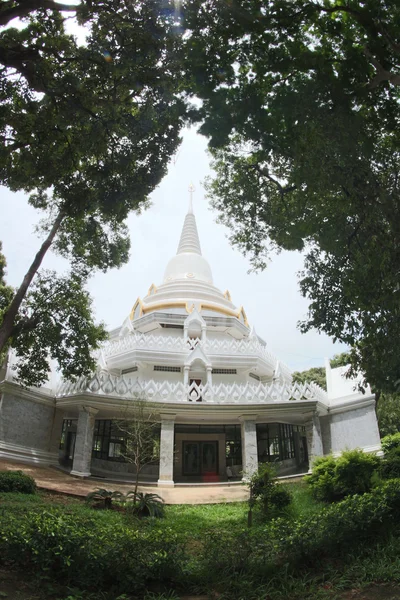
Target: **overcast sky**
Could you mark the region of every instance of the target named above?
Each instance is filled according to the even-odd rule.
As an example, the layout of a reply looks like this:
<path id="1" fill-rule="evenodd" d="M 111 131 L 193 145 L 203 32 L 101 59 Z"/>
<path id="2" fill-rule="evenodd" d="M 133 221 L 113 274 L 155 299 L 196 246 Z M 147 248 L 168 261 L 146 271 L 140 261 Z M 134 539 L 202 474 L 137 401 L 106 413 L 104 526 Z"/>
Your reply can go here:
<path id="1" fill-rule="evenodd" d="M 228 289 L 236 306 L 244 306 L 250 323 L 267 343 L 268 347 L 293 370 L 301 370 L 314 366 L 323 366 L 324 358 L 345 350 L 344 346 L 334 344 L 327 336 L 313 332 L 303 335 L 296 329 L 297 322 L 305 318 L 307 311 L 307 301 L 300 296 L 297 273 L 302 268 L 302 256 L 297 253 L 284 252 L 274 258 L 266 270 L 258 274 L 248 274 L 249 262 L 227 241 L 227 229 L 215 222 L 217 215 L 209 208 L 202 183 L 210 170 L 205 140 L 192 129 L 185 131 L 183 144 L 164 179 L 151 197 L 152 206 L 140 216 L 132 214 L 128 221 L 132 243 L 130 262 L 120 269 L 94 275 L 89 284 L 97 319 L 104 321 L 110 329 L 119 326 L 130 311 L 137 297 L 145 296 L 150 285 L 162 283 L 164 271 L 169 258 L 176 254 L 181 229 L 188 205 L 190 182 L 195 186 L 194 207 L 203 254 L 211 265 L 215 285 L 223 291 Z M 0 236 L 7 261 L 7 282 L 17 287 L 41 243 L 34 230 L 41 215 L 27 204 L 27 196 L 1 188 L 0 205 Z M 68 269 L 68 263 L 50 252 L 44 262 L 44 267 L 62 271 Z"/>

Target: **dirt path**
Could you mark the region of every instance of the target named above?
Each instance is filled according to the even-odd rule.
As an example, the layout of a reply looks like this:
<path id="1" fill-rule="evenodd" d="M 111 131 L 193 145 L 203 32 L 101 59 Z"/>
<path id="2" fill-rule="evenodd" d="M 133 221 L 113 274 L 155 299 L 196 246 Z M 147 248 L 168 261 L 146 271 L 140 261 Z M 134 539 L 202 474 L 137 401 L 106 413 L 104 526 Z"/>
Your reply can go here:
<path id="1" fill-rule="evenodd" d="M 133 489 L 133 483 L 126 484 L 109 481 L 105 479 L 92 477 L 83 479 L 71 476 L 67 473 L 51 467 L 44 467 L 0 459 L 0 470 L 20 470 L 34 478 L 39 488 L 55 491 L 60 493 L 83 497 L 97 488 L 104 488 L 121 491 L 125 493 Z M 168 488 L 162 488 L 155 486 L 140 485 L 139 490 L 150 493 L 156 493 L 162 497 L 166 504 L 204 504 L 245 501 L 249 495 L 246 486 L 235 483 L 220 485 L 212 485 L 202 484 L 195 486 L 187 486 Z"/>

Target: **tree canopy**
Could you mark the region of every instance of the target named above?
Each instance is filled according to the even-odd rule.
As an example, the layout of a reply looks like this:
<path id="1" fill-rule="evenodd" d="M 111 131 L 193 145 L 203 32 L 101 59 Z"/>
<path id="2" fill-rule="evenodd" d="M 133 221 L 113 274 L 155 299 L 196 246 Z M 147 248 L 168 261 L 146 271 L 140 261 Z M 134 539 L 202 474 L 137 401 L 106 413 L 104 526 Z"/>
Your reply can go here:
<path id="1" fill-rule="evenodd" d="M 309 317 L 301 327 L 304 332 L 313 327 L 353 347 L 352 363 L 366 373 L 370 382 L 380 389 L 391 389 L 400 378 L 400 361 L 395 342 L 400 335 L 399 302 L 400 217 L 399 177 L 400 153 L 399 101 L 400 95 L 400 4 L 394 0 L 337 1 L 275 0 L 235 0 L 228 3 L 217 0 L 197 1 L 188 3 L 186 19 L 193 90 L 204 101 L 199 111 L 200 131 L 209 138 L 216 176 L 208 183 L 209 195 L 221 221 L 230 227 L 232 243 L 251 256 L 254 268 L 264 268 L 270 251 L 283 249 L 305 251 L 305 268 L 301 275 L 301 291 L 309 300 Z"/>
<path id="2" fill-rule="evenodd" d="M 50 323 L 41 307 L 45 306 L 52 311 L 53 324 L 71 310 L 70 323 L 79 312 L 74 325 L 88 344 L 96 345 L 104 335 L 103 329 L 91 324 L 90 302 L 85 292 L 78 293 L 77 281 L 82 284 L 94 269 L 106 269 L 123 264 L 128 259 L 129 239 L 124 220 L 130 211 L 146 207 L 149 195 L 165 174 L 168 163 L 178 146 L 186 108 L 181 89 L 181 42 L 172 3 L 153 0 L 138 2 L 114 0 L 83 0 L 75 5 L 66 5 L 49 0 L 8 0 L 0 6 L 0 183 L 13 191 L 20 190 L 30 193 L 30 203 L 45 214 L 43 243 L 18 289 L 14 294 L 0 282 L 0 353 L 10 344 L 20 353 L 20 375 L 28 383 L 34 378 L 22 356 L 31 357 L 39 350 L 39 321 L 35 329 L 29 326 L 31 310 L 48 332 Z M 48 300 L 50 276 L 43 274 L 30 295 L 28 291 L 46 252 L 50 247 L 71 260 L 73 275 L 58 279 L 59 291 Z M 77 363 L 72 369 L 69 354 L 57 349 L 51 334 L 42 336 L 41 342 L 51 355 L 60 360 L 64 375 L 77 374 Z M 87 35 L 84 44 L 66 32 L 66 19 L 72 17 L 84 28 Z M 67 337 L 76 350 L 84 372 L 90 362 L 80 354 L 75 341 Z M 70 304 L 62 300 L 62 290 L 73 297 Z M 44 369 L 44 350 L 37 357 Z"/>

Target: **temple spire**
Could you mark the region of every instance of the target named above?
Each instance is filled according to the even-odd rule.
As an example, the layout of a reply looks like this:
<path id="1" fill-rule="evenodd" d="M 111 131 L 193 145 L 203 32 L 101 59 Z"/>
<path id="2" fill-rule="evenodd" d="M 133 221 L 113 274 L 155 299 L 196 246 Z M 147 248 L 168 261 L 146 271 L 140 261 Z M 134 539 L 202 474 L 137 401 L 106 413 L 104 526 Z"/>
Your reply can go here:
<path id="1" fill-rule="evenodd" d="M 188 214 L 193 214 L 193 194 L 195 190 L 193 183 L 190 183 L 188 190 L 190 194 L 189 201 L 189 203 Z"/>
<path id="2" fill-rule="evenodd" d="M 186 215 L 183 227 L 177 252 L 177 254 L 188 253 L 195 253 L 201 255 L 201 250 L 195 217 L 193 211 L 193 193 L 195 189 L 192 182 L 189 187 L 189 207 L 187 215 Z"/>

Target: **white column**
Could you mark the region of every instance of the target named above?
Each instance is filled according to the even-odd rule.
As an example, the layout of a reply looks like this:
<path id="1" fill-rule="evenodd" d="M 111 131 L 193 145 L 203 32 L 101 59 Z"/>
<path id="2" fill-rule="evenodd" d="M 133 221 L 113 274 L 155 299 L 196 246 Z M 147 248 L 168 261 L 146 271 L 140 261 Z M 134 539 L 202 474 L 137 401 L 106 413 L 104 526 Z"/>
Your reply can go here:
<path id="1" fill-rule="evenodd" d="M 190 366 L 184 366 L 184 385 L 188 385 L 189 381 L 189 376 Z"/>
<path id="2" fill-rule="evenodd" d="M 160 458 L 158 486 L 163 487 L 174 487 L 173 475 L 174 457 L 174 425 L 175 415 L 171 415 L 161 414 Z"/>
<path id="3" fill-rule="evenodd" d="M 206 341 L 206 325 L 202 325 L 201 330 L 201 341 L 204 342 Z"/>
<path id="4" fill-rule="evenodd" d="M 210 366 L 206 368 L 207 372 L 207 384 L 210 386 L 208 387 L 212 387 L 212 367 Z"/>
<path id="5" fill-rule="evenodd" d="M 98 412 L 98 410 L 88 407 L 82 407 L 79 413 L 73 463 L 71 475 L 82 477 L 90 477 L 90 472 L 93 443 L 93 437 L 95 420 L 95 416 Z"/>
<path id="6" fill-rule="evenodd" d="M 315 412 L 312 417 L 312 420 L 306 423 L 306 432 L 310 470 L 312 467 L 312 465 L 316 458 L 324 455 L 323 448 L 321 429 L 319 415 Z"/>
<path id="7" fill-rule="evenodd" d="M 250 415 L 252 416 L 243 416 L 240 418 L 241 424 L 242 454 L 242 461 L 243 481 L 248 481 L 251 476 L 257 471 L 258 467 L 257 436 L 255 419 L 256 421 L 256 416 Z"/>

